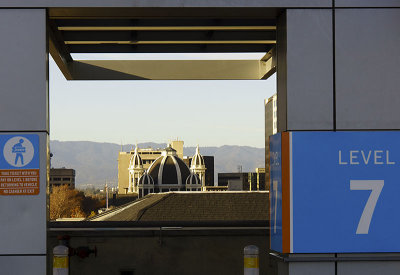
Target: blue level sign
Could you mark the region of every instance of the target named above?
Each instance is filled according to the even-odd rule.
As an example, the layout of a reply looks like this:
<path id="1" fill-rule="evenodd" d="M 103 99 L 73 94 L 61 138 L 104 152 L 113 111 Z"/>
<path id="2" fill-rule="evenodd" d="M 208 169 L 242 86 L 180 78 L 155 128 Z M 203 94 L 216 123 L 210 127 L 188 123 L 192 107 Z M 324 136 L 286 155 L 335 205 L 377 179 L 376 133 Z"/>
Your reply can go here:
<path id="1" fill-rule="evenodd" d="M 27 134 L 25 135 L 0 135 L 0 146 L 1 150 L 0 157 L 0 169 L 39 169 L 39 136 L 36 134 Z"/>
<path id="2" fill-rule="evenodd" d="M 289 161 L 291 152 L 290 151 L 290 133 L 285 132 L 283 133 L 279 133 L 270 137 L 270 170 L 271 174 L 270 191 L 270 203 L 271 249 L 283 253 L 290 253 L 291 245 L 291 217 L 291 203 L 290 168 Z"/>
<path id="3" fill-rule="evenodd" d="M 400 220 L 396 216 L 400 211 L 400 132 L 373 131 L 375 132 L 291 132 L 291 148 L 290 171 L 292 199 L 290 209 L 291 215 L 290 233 L 291 253 L 331 253 L 364 252 L 400 252 Z"/>
<path id="4" fill-rule="evenodd" d="M 270 153 L 270 195 L 270 224 L 271 228 L 270 235 L 271 239 L 270 243 L 271 249 L 277 251 L 282 252 L 282 174 L 281 153 L 282 155 L 281 146 L 281 133 L 271 136 L 270 137 Z"/>

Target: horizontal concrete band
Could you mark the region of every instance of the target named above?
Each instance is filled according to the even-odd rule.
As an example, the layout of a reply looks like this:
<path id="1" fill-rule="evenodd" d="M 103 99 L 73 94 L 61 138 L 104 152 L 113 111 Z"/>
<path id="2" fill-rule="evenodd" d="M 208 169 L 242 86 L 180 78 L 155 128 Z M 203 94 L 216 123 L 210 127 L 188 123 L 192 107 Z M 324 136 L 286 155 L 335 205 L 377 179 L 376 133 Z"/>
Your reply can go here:
<path id="1" fill-rule="evenodd" d="M 332 0 L 254 0 L 230 1 L 226 0 L 204 1 L 190 0 L 182 1 L 176 0 L 158 1 L 138 0 L 140 1 L 120 0 L 100 0 L 96 1 L 86 0 L 66 0 L 62 1 L 32 0 L 3 0 L 0 4 L 0 8 L 27 8 L 78 7 L 76 8 L 84 7 L 91 8 L 112 7 L 119 8 L 117 7 L 153 8 L 151 7 L 167 8 L 174 7 L 179 8 L 183 7 L 188 8 L 244 8 L 258 7 L 273 8 L 332 8 Z M 399 1 L 395 0 L 335 0 L 335 7 L 354 8 L 381 8 L 400 7 Z"/>
<path id="2" fill-rule="evenodd" d="M 285 262 L 338 262 L 361 261 L 400 261 L 400 254 L 393 255 L 395 256 L 390 256 L 386 253 L 379 253 L 372 255 L 371 254 L 364 256 L 350 256 L 353 254 L 346 254 L 349 255 L 345 257 L 339 256 L 340 257 L 328 256 L 332 254 L 327 254 L 327 256 L 312 256 L 314 255 L 302 256 L 290 257 L 282 256 L 279 254 L 274 253 L 270 253 L 271 256 Z"/>
<path id="3" fill-rule="evenodd" d="M 141 0 L 136 1 L 126 0 L 99 0 L 95 1 L 89 0 L 69 0 L 59 1 L 37 0 L 4 0 L 0 2 L 0 7 L 20 8 L 29 7 L 97 7 L 95 8 L 102 7 L 219 7 L 223 8 L 225 7 L 229 8 L 236 7 L 242 8 L 243 7 L 269 7 L 273 8 L 282 7 L 294 7 L 298 8 L 307 7 L 315 7 L 319 8 L 324 7 L 332 7 L 332 0 L 246 0 L 239 1 L 219 0 L 212 1 L 184 0 L 186 1 L 174 0 L 157 1 Z"/>

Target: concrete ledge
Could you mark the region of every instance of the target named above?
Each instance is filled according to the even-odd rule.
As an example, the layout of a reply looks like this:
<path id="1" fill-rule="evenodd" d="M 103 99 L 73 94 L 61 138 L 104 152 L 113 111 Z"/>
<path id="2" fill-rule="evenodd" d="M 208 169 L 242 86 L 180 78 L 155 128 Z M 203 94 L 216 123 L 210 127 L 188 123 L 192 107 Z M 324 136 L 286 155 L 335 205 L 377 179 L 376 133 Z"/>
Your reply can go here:
<path id="1" fill-rule="evenodd" d="M 223 7 L 294 7 L 298 8 L 331 7 L 332 1 L 330 0 L 244 0 L 240 1 L 222 0 L 201 0 L 203 1 L 195 0 L 169 0 L 159 1 L 139 0 L 135 1 L 127 0 L 66 0 L 62 1 L 34 0 L 1 0 L 0 7 L 19 7 L 17 8 L 26 7 Z"/>

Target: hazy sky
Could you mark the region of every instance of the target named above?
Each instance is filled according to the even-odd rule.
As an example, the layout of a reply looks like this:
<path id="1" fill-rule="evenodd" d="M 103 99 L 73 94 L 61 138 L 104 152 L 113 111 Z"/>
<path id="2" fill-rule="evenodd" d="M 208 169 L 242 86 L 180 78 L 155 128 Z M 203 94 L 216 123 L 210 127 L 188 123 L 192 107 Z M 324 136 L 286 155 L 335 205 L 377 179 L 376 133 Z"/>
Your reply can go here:
<path id="1" fill-rule="evenodd" d="M 88 141 L 120 143 L 167 142 L 178 137 L 184 141 L 186 146 L 193 146 L 197 144 L 202 146 L 241 145 L 264 147 L 264 99 L 269 97 L 276 92 L 276 84 L 275 75 L 266 80 L 250 81 L 148 81 L 144 80 L 130 81 L 66 81 L 54 62 L 50 59 L 50 136 L 51 140 L 72 141 Z M 156 55 L 138 55 L 131 57 L 137 59 L 162 59 Z M 87 55 L 78 55 L 79 59 L 94 59 Z M 174 54 L 173 58 L 184 59 L 188 55 L 182 55 L 178 57 Z M 116 58 L 115 56 L 103 55 L 102 59 Z M 190 55 L 190 59 L 199 59 L 204 57 Z M 250 56 L 238 56 L 243 59 Z M 232 58 L 228 55 L 221 57 Z M 171 55 L 163 58 L 170 59 Z"/>

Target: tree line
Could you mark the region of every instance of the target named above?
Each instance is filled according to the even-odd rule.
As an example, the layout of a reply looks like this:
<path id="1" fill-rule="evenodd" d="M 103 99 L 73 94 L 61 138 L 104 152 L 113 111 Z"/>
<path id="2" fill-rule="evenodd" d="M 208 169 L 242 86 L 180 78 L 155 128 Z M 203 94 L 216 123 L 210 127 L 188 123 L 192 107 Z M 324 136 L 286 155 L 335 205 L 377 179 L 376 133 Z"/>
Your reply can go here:
<path id="1" fill-rule="evenodd" d="M 105 199 L 88 195 L 81 191 L 74 189 L 69 188 L 66 184 L 62 186 L 54 186 L 50 195 L 50 219 L 55 220 L 61 218 L 86 218 L 92 216 L 96 214 L 98 209 L 105 207 Z"/>

